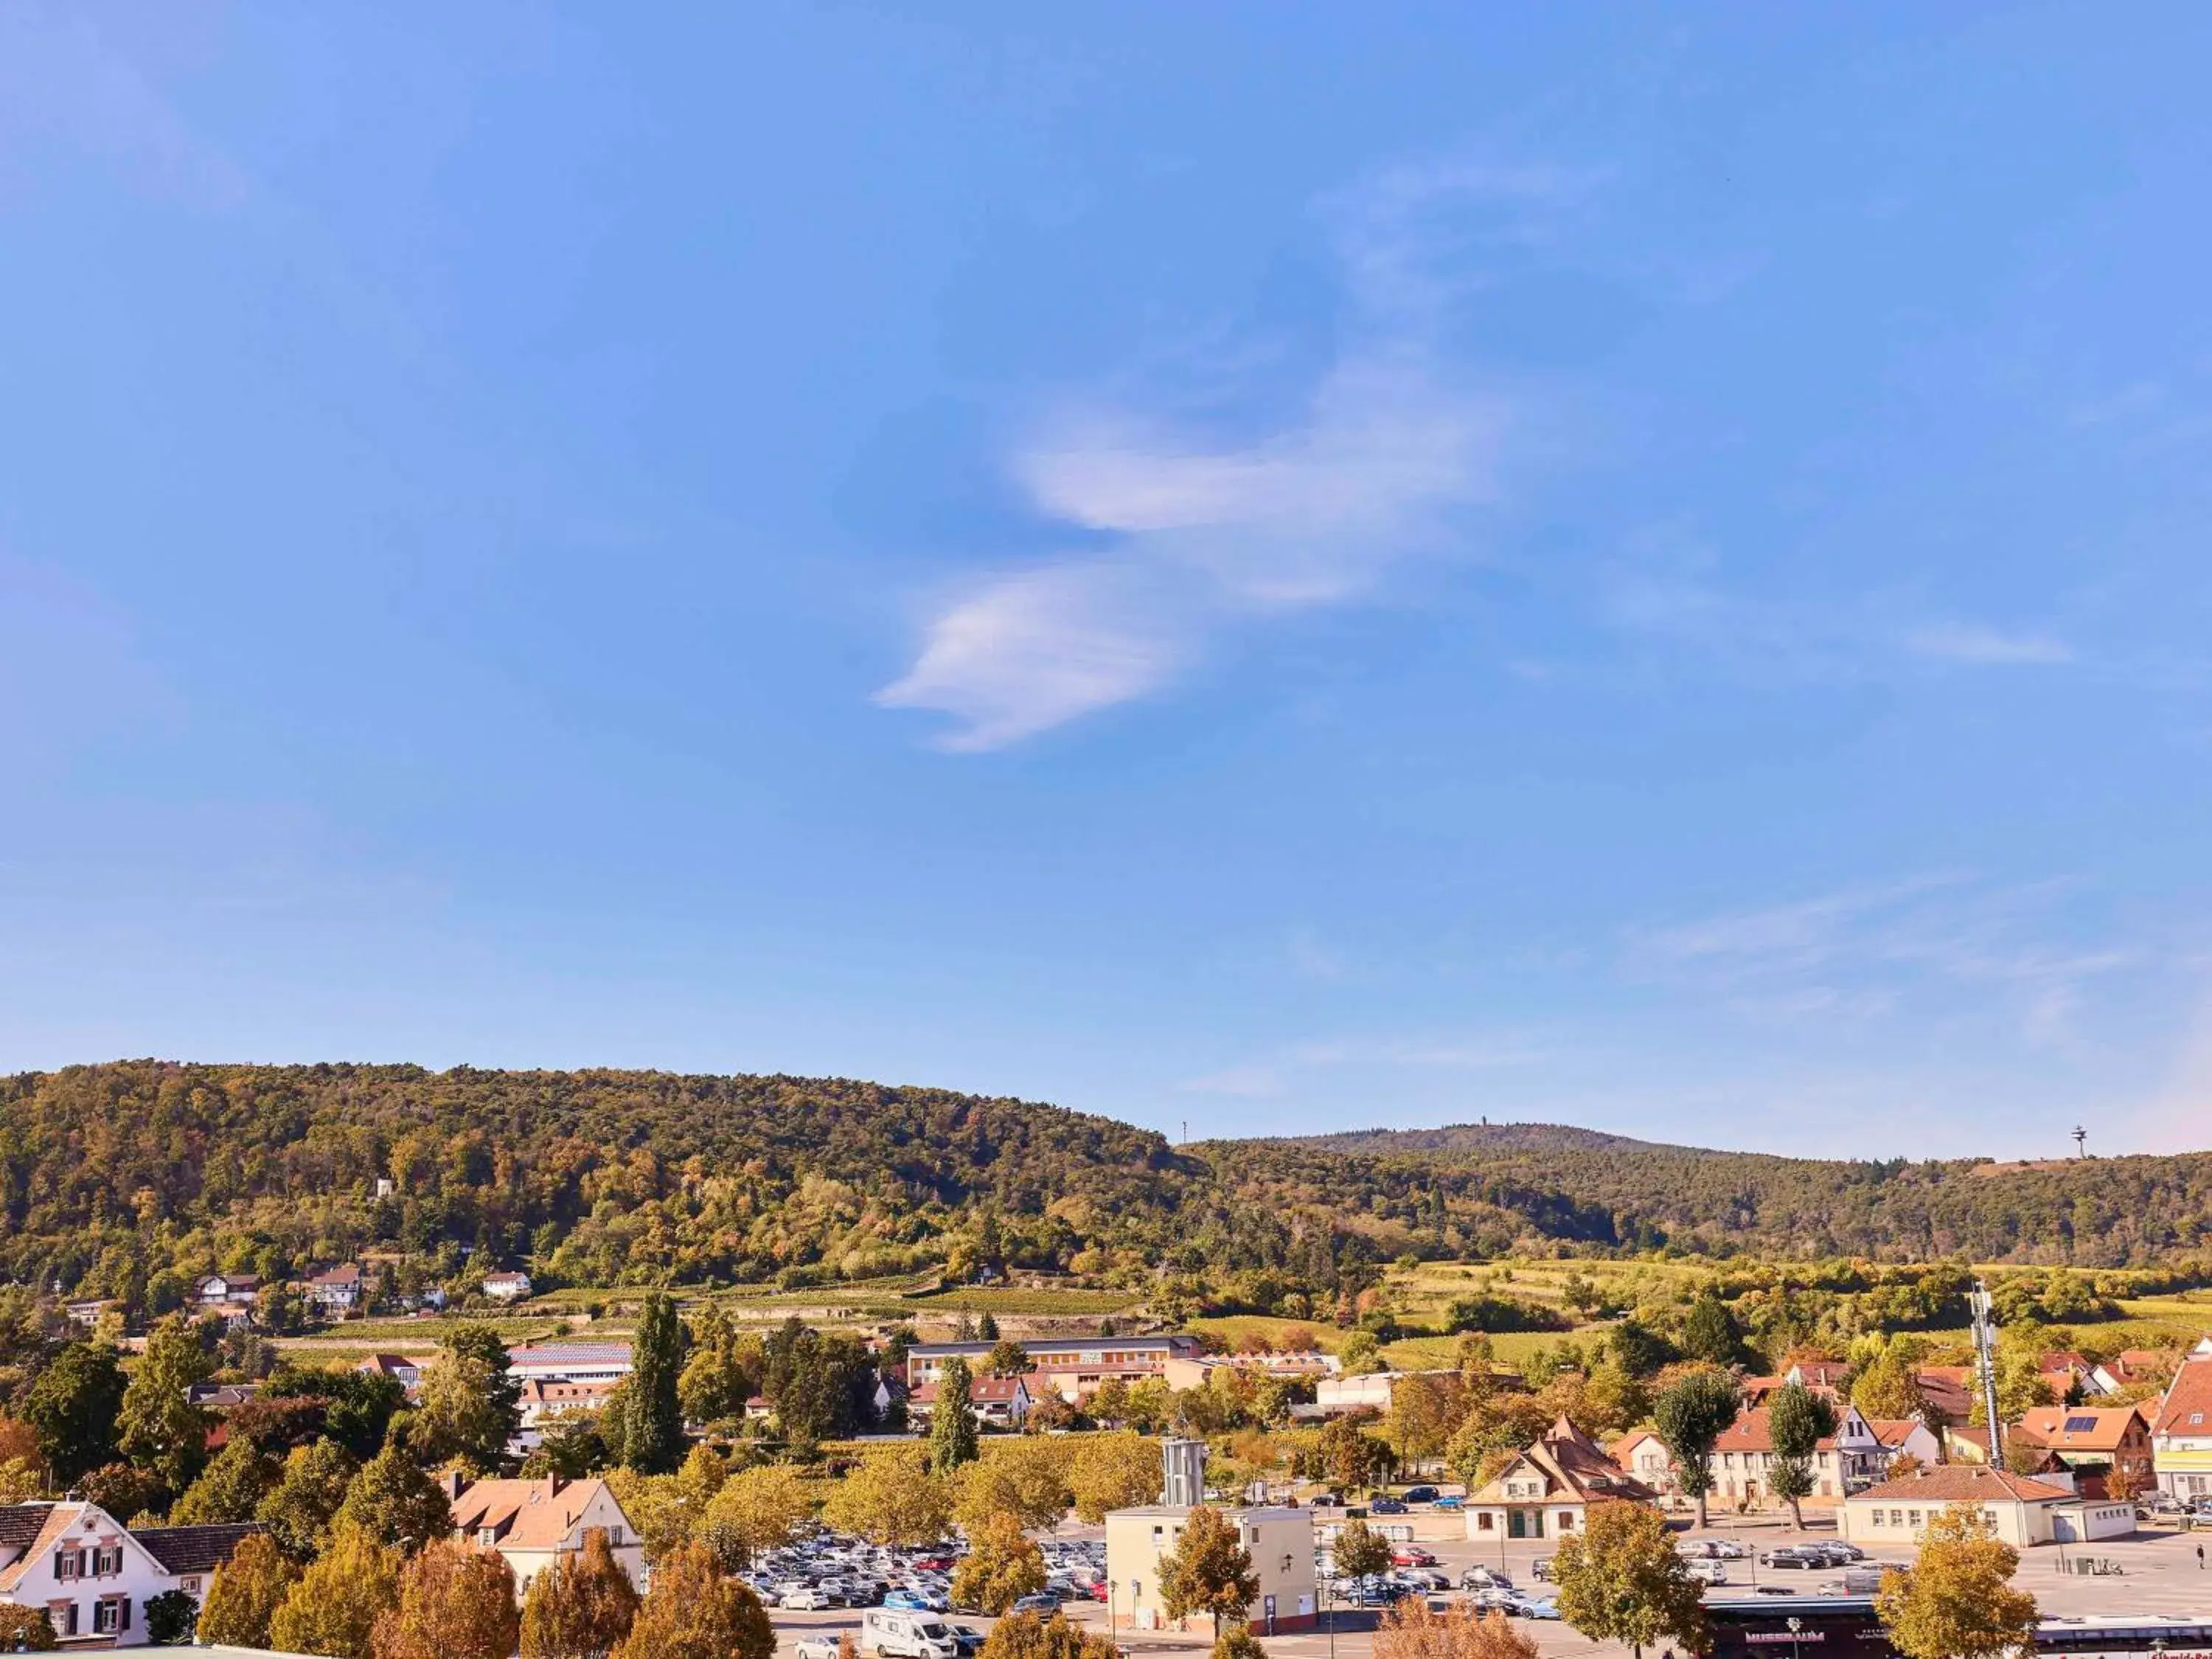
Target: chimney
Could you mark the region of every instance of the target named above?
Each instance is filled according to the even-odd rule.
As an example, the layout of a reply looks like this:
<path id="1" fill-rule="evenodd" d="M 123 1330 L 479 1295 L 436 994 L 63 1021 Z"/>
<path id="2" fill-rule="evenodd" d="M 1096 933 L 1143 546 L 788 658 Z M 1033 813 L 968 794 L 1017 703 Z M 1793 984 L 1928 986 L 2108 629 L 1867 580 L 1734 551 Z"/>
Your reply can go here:
<path id="1" fill-rule="evenodd" d="M 449 1503 L 456 1502 L 469 1484 L 465 1474 L 459 1468 L 449 1468 L 441 1475 L 439 1484 Z"/>

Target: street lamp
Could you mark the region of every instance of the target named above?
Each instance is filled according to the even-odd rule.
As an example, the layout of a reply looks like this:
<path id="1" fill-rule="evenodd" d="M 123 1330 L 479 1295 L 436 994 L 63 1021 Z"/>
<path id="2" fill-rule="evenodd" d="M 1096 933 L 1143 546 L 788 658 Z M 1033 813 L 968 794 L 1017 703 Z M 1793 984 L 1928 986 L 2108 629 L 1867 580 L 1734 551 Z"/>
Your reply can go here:
<path id="1" fill-rule="evenodd" d="M 1113 1640 L 1115 1634 L 1117 1620 L 1116 1604 L 1116 1595 L 1119 1582 L 1109 1578 L 1108 1582 L 1109 1595 L 1109 1640 Z"/>
<path id="2" fill-rule="evenodd" d="M 1799 1617 L 1792 1615 L 1785 1620 L 1791 1635 L 1792 1647 L 1792 1659 L 1800 1659 L 1800 1634 L 1803 1627 L 1802 1621 Z"/>

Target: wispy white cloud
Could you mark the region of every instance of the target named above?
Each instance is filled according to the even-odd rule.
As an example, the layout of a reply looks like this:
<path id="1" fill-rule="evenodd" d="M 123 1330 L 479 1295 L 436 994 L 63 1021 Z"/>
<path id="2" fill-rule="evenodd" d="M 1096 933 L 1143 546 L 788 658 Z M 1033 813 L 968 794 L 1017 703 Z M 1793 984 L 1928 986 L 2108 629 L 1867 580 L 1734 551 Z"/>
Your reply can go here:
<path id="1" fill-rule="evenodd" d="M 1620 634 L 1692 649 L 1747 675 L 1818 679 L 1874 678 L 1904 672 L 1914 665 L 1964 668 L 2057 668 L 2080 660 L 2074 646 L 2046 630 L 2002 627 L 1984 621 L 1925 615 L 1904 598 L 1876 594 L 1832 604 L 1769 599 L 1729 589 L 1699 570 L 1686 574 L 1636 564 L 1615 564 L 1601 572 L 1597 603 L 1599 619 Z"/>
<path id="2" fill-rule="evenodd" d="M 2066 642 L 2042 634 L 2008 631 L 1981 623 L 1939 621 L 1908 629 L 1900 641 L 1909 653 L 1923 658 L 1970 665 L 2039 665 L 2063 664 L 2075 660 L 2075 652 Z"/>
<path id="3" fill-rule="evenodd" d="M 1516 411 L 1507 396 L 1467 384 L 1443 358 L 1433 332 L 1442 309 L 1468 280 L 1453 245 L 1473 213 L 1495 234 L 1528 234 L 1542 212 L 1589 187 L 1587 177 L 1547 170 L 1465 167 L 1393 171 L 1324 204 L 1355 313 L 1346 346 L 1296 414 L 1259 439 L 1225 444 L 1127 404 L 1065 409 L 1011 460 L 1011 472 L 1038 509 L 1051 519 L 1113 540 L 1109 552 L 1075 554 L 983 580 L 954 596 L 928 620 L 917 661 L 877 699 L 884 706 L 939 710 L 958 722 L 939 744 L 956 751 L 996 749 L 1092 712 L 1155 693 L 1181 675 L 1224 629 L 1364 599 L 1406 558 L 1454 544 L 1452 514 L 1498 498 L 1502 462 Z"/>
<path id="4" fill-rule="evenodd" d="M 2145 965 L 2151 953 L 2137 944 L 2079 942 L 2078 929 L 2050 915 L 2069 890 L 2063 883 L 2002 889 L 1957 873 L 1930 873 L 1891 883 L 1854 886 L 1802 900 L 1630 932 L 1624 957 L 1632 977 L 1714 992 L 1743 1012 L 1782 1018 L 1872 1018 L 1911 1006 L 1924 1012 L 1941 991 L 1993 994 L 2004 1018 L 2030 1045 L 2050 1048 L 2069 1041 L 2088 987 L 2105 977 Z"/>

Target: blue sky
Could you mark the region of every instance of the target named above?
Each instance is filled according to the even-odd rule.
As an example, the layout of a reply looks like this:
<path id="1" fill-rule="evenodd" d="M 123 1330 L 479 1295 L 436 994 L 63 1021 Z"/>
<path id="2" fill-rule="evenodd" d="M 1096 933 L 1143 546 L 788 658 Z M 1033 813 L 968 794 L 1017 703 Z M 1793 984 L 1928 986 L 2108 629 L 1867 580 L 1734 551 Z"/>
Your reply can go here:
<path id="1" fill-rule="evenodd" d="M 2203 8 L 1238 6 L 215 7 L 0 9 L 0 1066 L 137 1055 L 837 1073 L 1045 1098 L 1196 1135 L 1535 1117 L 1708 1144 L 1851 1154 L 2052 1155 L 2078 1121 L 2106 1151 L 2212 1142 L 2212 875 L 2204 863 L 2212 752 L 2212 228 Z"/>

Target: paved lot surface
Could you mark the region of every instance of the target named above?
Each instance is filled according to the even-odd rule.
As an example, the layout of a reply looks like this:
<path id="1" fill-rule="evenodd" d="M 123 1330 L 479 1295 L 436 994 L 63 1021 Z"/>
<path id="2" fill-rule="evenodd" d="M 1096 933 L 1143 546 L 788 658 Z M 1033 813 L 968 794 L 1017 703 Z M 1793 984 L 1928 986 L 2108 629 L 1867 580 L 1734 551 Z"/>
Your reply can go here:
<path id="1" fill-rule="evenodd" d="M 2025 1553 L 2017 1580 L 2051 1615 L 2169 1613 L 2212 1617 L 2212 1571 L 2200 1566 L 2197 1549 L 2203 1543 L 2212 1559 L 2212 1534 L 2146 1530 L 2132 1538 L 2063 1550 L 2046 1546 Z M 1418 1516 L 1419 1540 L 1454 1577 L 1475 1562 L 1504 1566 L 1522 1589 L 1541 1589 L 1530 1571 L 1534 1559 L 1552 1553 L 1549 1543 L 1524 1541 L 1475 1546 L 1443 1517 Z M 1373 1614 L 1339 1609 L 1334 1638 L 1324 1631 L 1266 1638 L 1265 1646 L 1280 1659 L 1370 1659 Z M 1594 1644 L 1560 1622 L 1525 1621 L 1520 1626 L 1535 1638 L 1542 1654 L 1603 1659 L 1628 1651 L 1612 1644 Z M 1712 1594 L 1726 1597 L 1749 1594 L 1755 1583 L 1784 1583 L 1810 1594 L 1832 1572 L 1775 1571 L 1746 1561 L 1727 1563 L 1732 1582 Z M 860 1611 L 843 1609 L 822 1613 L 772 1612 L 784 1652 L 805 1634 L 859 1629 Z M 1188 1632 L 1132 1631 L 1124 1625 L 1116 1638 L 1134 1654 L 1188 1655 L 1211 1647 L 1203 1628 Z M 1804 1535 L 1775 1524 L 1717 1525 L 1704 1535 L 1735 1538 L 1759 1552 L 1804 1537 L 1832 1536 L 1832 1528 L 1810 1516 Z M 1072 1620 L 1103 1633 L 1109 1612 L 1103 1603 L 1070 1603 L 1066 1610 Z M 2117 1565 L 2118 1573 L 2090 1577 L 2077 1571 L 2085 1558 Z M 1871 1565 L 1906 1565 L 1903 1552 L 1878 1555 Z M 952 1615 L 988 1630 L 989 1620 Z"/>

